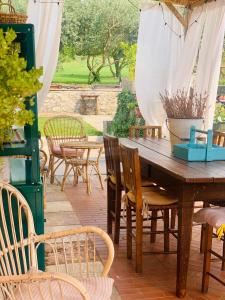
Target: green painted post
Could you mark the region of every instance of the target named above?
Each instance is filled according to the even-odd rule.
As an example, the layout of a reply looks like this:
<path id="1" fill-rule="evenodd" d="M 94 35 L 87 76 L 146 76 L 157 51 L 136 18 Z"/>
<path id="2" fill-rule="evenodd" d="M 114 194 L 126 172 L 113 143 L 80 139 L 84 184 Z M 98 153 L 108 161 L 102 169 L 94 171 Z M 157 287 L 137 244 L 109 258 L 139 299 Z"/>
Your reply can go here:
<path id="1" fill-rule="evenodd" d="M 39 149 L 38 134 L 38 121 L 37 98 L 35 95 L 34 106 L 27 105 L 27 108 L 33 111 L 35 118 L 33 125 L 24 127 L 24 133 L 25 143 L 8 145 L 2 149 L 0 149 L 0 156 L 11 156 L 20 155 L 28 157 L 27 159 L 21 160 L 18 165 L 18 159 L 10 159 L 11 184 L 15 186 L 23 195 L 26 199 L 33 213 L 35 228 L 38 235 L 44 233 L 44 220 L 43 197 L 43 189 L 40 174 Z M 5 31 L 11 27 L 17 34 L 16 42 L 20 43 L 21 55 L 27 60 L 27 69 L 29 70 L 35 67 L 35 54 L 34 31 L 34 26 L 30 24 L 0 24 L 0 27 Z M 40 269 L 44 270 L 45 266 L 44 261 L 44 247 L 41 247 L 38 252 L 39 266 Z M 21 174 L 25 174 L 25 178 L 21 178 Z"/>

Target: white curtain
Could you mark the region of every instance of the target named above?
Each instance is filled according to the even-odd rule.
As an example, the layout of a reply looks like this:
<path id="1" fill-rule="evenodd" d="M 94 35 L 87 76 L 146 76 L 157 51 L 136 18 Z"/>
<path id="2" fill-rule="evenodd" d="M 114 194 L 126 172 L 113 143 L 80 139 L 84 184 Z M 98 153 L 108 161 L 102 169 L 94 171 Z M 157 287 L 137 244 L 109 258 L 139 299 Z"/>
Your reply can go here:
<path id="1" fill-rule="evenodd" d="M 206 20 L 202 39 L 201 46 L 197 68 L 196 81 L 196 90 L 200 93 L 205 93 L 206 91 L 209 96 L 205 120 L 206 128 L 212 128 L 216 99 L 218 85 L 220 73 L 220 69 L 222 56 L 224 37 L 225 27 L 225 0 L 218 0 L 215 2 L 211 2 L 206 5 Z"/>
<path id="2" fill-rule="evenodd" d="M 174 93 L 179 89 L 183 89 L 188 91 L 193 84 L 193 72 L 196 65 L 197 67 L 197 72 L 195 80 L 196 89 L 198 93 L 208 92 L 209 96 L 208 110 L 206 116 L 206 128 L 211 127 L 212 125 L 220 67 L 225 26 L 225 0 L 218 0 L 193 9 L 190 17 L 189 26 L 184 42 L 176 35 L 183 31 L 181 26 L 169 10 L 164 5 L 164 18 L 159 6 L 145 6 L 145 10 L 141 13 L 140 20 L 136 72 L 136 87 L 137 97 L 141 111 L 145 119 L 148 124 L 161 124 L 166 117 L 159 100 L 159 93 L 166 89 L 170 92 Z M 170 29 L 165 24 L 165 20 L 170 25 Z M 201 48 L 199 53 L 200 44 Z"/>
<path id="3" fill-rule="evenodd" d="M 190 25 L 185 37 L 185 40 L 183 45 L 182 52 L 177 63 L 175 70 L 169 84 L 168 83 L 167 89 L 169 92 L 176 93 L 177 90 L 180 89 L 187 91 L 189 90 L 192 83 L 193 76 L 193 72 L 196 62 L 203 30 L 205 22 L 205 18 L 204 7 L 196 7 L 190 15 L 189 22 Z"/>
<path id="4" fill-rule="evenodd" d="M 36 57 L 36 63 L 37 67 L 43 66 L 43 77 L 42 75 L 43 88 L 39 91 L 38 96 L 38 106 L 40 109 L 44 102 L 50 87 L 54 74 L 57 65 L 61 32 L 61 27 L 63 4 L 61 3 L 42 3 L 38 1 L 29 0 L 28 9 L 28 23 L 34 24 L 35 28 L 35 35 Z"/>
<path id="5" fill-rule="evenodd" d="M 163 19 L 162 8 L 159 4 L 146 6 L 145 4 L 140 16 L 140 23 L 138 39 L 138 44 L 136 66 L 136 92 L 139 105 L 142 114 L 148 124 L 162 125 L 166 118 L 159 96 L 159 91 L 164 92 L 170 81 L 182 49 L 183 41 L 183 30 L 182 26 L 176 18 L 163 3 L 164 17 Z M 182 37 L 176 36 L 165 24 L 165 20 Z"/>

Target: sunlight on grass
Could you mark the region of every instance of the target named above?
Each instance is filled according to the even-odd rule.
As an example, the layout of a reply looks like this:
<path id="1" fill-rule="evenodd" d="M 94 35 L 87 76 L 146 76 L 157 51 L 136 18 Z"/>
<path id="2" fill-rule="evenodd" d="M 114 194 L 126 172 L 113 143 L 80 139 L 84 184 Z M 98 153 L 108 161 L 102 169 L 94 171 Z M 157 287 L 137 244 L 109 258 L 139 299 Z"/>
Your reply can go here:
<path id="1" fill-rule="evenodd" d="M 61 68 L 58 68 L 58 69 L 55 74 L 53 81 L 54 83 L 83 84 L 88 84 L 88 77 L 89 71 L 86 65 L 86 60 L 77 59 L 79 60 L 77 60 L 72 61 L 63 63 Z M 101 76 L 101 83 L 104 84 L 119 84 L 118 79 L 115 79 L 112 75 L 110 71 L 109 67 L 106 67 L 102 69 Z M 123 76 L 127 76 L 129 70 L 125 69 L 123 71 Z"/>
<path id="2" fill-rule="evenodd" d="M 84 121 L 83 120 L 84 129 L 87 136 L 101 136 L 102 134 L 102 132 L 97 130 L 89 124 Z M 39 131 L 41 132 L 41 136 L 44 136 L 44 126 L 45 122 L 50 118 L 47 117 L 39 117 Z"/>

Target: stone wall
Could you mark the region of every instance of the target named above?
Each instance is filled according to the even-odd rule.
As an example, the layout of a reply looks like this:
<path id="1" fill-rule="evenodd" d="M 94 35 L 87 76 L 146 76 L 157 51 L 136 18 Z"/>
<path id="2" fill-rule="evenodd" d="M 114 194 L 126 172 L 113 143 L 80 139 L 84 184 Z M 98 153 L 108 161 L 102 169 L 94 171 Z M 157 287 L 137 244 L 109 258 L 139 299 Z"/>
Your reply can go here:
<path id="1" fill-rule="evenodd" d="M 116 87 L 114 88 L 103 87 L 93 88 L 89 87 L 81 88 L 83 87 L 75 88 L 67 88 L 63 87 L 59 89 L 53 88 L 51 89 L 40 112 L 43 113 L 81 113 L 81 107 L 82 103 L 81 96 L 84 95 L 98 95 L 98 114 L 103 115 L 114 115 L 116 111 L 117 107 L 117 96 L 121 89 Z"/>

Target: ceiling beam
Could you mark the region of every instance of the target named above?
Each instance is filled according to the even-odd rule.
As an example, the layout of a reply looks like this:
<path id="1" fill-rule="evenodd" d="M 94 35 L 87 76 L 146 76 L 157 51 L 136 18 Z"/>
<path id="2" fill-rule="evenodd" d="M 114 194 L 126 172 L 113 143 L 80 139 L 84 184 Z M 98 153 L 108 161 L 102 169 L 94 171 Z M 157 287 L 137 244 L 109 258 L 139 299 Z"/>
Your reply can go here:
<path id="1" fill-rule="evenodd" d="M 175 16 L 183 26 L 185 30 L 186 29 L 188 28 L 188 20 L 186 16 L 182 16 L 180 13 L 172 3 L 170 2 L 165 1 L 165 4 Z"/>

